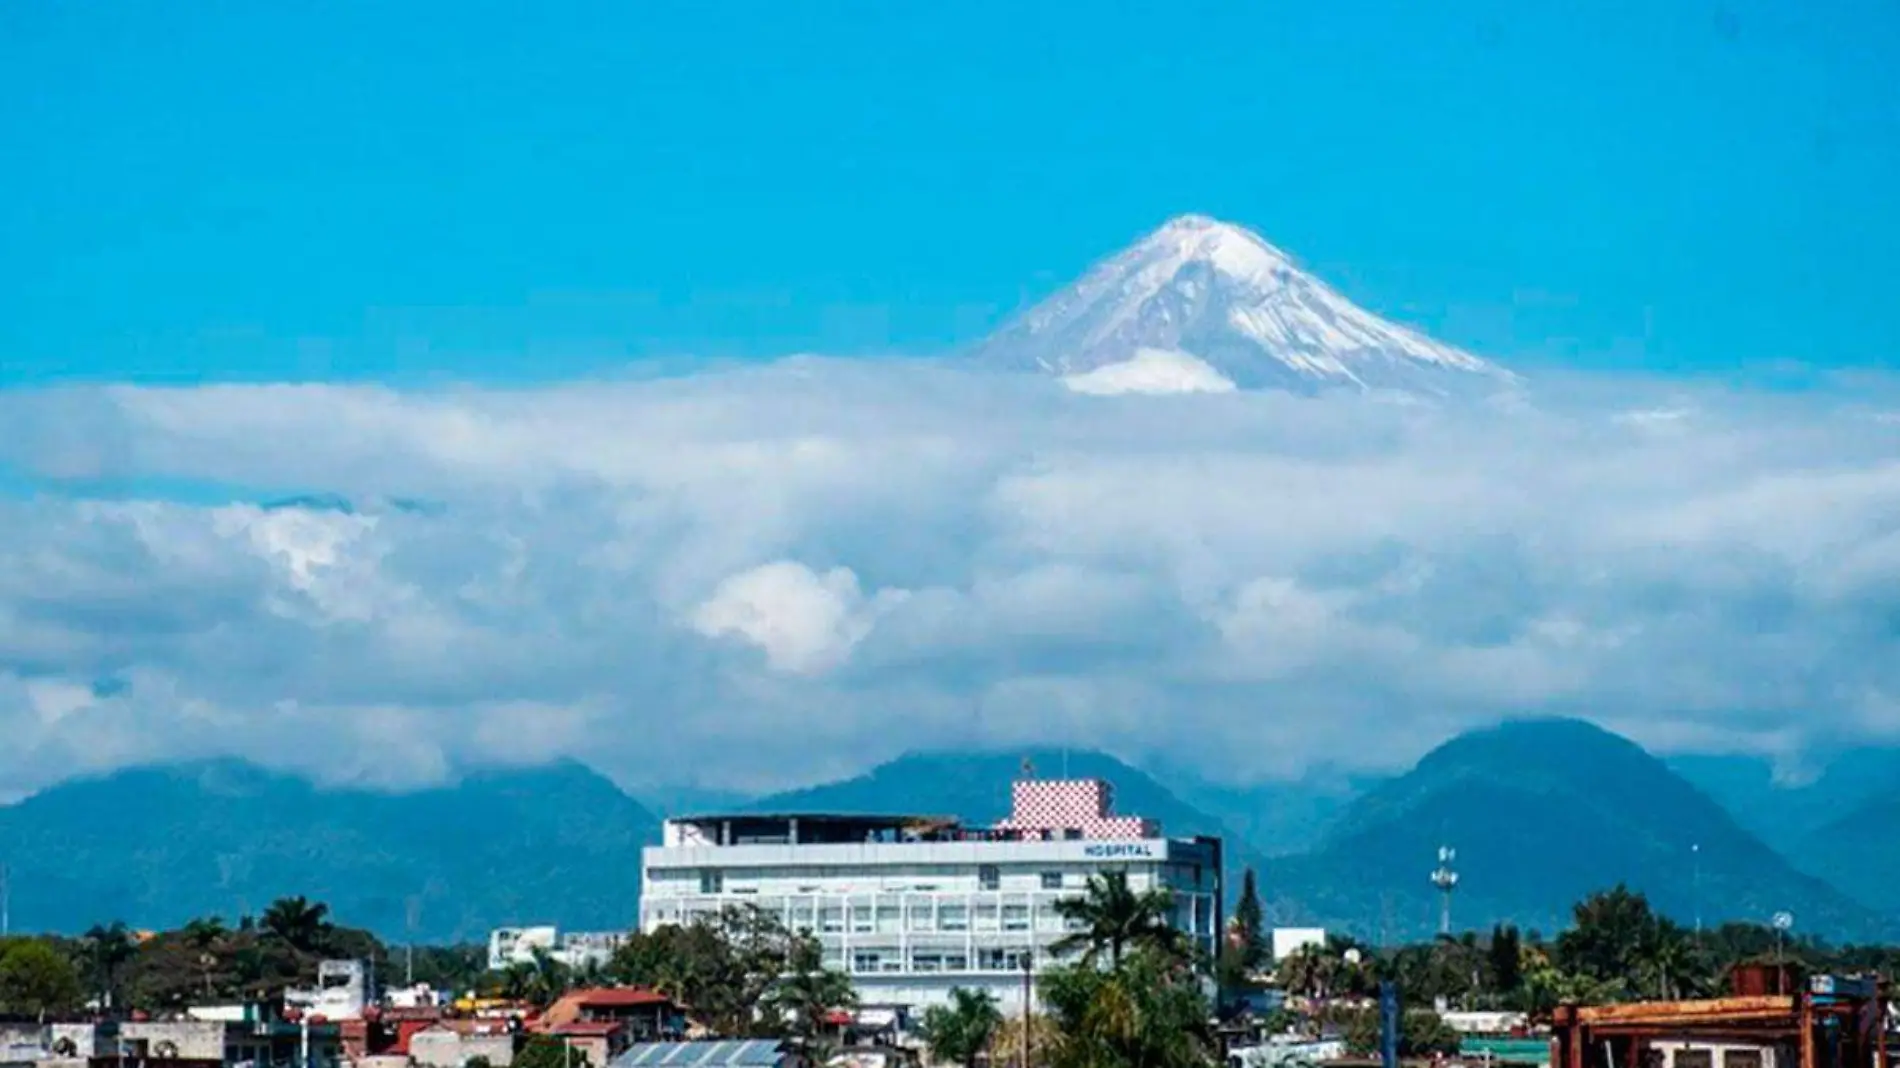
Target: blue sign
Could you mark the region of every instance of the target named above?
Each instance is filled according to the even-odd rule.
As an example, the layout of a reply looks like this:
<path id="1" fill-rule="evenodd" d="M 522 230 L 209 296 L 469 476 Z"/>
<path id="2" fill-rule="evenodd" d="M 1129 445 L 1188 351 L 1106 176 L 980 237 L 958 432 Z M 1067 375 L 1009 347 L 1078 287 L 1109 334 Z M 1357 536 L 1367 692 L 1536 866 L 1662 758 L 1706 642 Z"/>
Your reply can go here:
<path id="1" fill-rule="evenodd" d="M 1083 855 L 1090 858 L 1151 858 L 1155 855 L 1152 846 L 1146 843 L 1136 842 L 1132 843 L 1111 843 L 1091 844 L 1083 847 Z"/>

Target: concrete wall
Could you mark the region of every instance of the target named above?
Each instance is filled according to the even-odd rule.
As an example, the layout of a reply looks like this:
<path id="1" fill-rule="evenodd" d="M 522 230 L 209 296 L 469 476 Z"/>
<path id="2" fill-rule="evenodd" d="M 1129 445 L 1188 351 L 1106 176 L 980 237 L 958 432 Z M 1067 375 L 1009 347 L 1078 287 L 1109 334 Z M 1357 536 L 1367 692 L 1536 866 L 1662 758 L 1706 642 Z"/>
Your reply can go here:
<path id="1" fill-rule="evenodd" d="M 442 1028 L 420 1032 L 412 1037 L 409 1045 L 411 1058 L 419 1068 L 459 1068 L 475 1057 L 485 1057 L 494 1068 L 508 1068 L 514 1057 L 514 1038 L 509 1035 L 468 1035 Z"/>
<path id="2" fill-rule="evenodd" d="M 147 1057 L 152 1060 L 167 1059 L 223 1062 L 225 1054 L 226 1023 L 180 1020 L 165 1021 L 127 1022 L 121 1025 L 121 1037 L 129 1048 L 142 1041 Z M 162 1043 L 169 1043 L 176 1048 L 176 1054 L 162 1059 L 159 1051 Z"/>

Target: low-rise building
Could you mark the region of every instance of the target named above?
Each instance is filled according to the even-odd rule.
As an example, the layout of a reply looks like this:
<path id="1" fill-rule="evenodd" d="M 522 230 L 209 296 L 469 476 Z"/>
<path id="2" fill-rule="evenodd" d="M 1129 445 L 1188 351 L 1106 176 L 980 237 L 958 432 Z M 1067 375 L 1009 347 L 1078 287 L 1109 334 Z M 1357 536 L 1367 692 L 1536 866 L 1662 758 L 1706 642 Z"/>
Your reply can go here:
<path id="1" fill-rule="evenodd" d="M 317 980 L 315 987 L 287 989 L 284 993 L 285 1009 L 332 1021 L 361 1018 L 371 999 L 371 980 L 367 962 L 354 960 L 327 960 L 319 962 Z"/>
<path id="2" fill-rule="evenodd" d="M 616 1056 L 626 1043 L 652 1040 L 677 1035 L 683 1028 L 680 1007 L 665 995 L 646 988 L 628 987 L 624 988 L 593 988 L 571 991 L 553 1003 L 536 1021 L 536 1030 L 551 1034 L 563 1033 L 560 1029 L 586 1024 L 588 1028 L 566 1032 L 575 1035 L 587 1034 L 602 1039 L 606 1045 L 613 1045 L 619 1040 L 601 1025 L 613 1024 L 624 1032 L 624 1039 L 610 1051 Z M 593 1060 L 594 1065 L 603 1065 L 606 1057 Z"/>
<path id="3" fill-rule="evenodd" d="M 417 1068 L 461 1068 L 478 1058 L 495 1068 L 508 1068 L 512 1065 L 519 1038 L 506 1021 L 455 1019 L 440 1021 L 412 1035 L 407 1042 L 407 1053 Z"/>
<path id="4" fill-rule="evenodd" d="M 1302 949 L 1309 947 L 1322 948 L 1326 945 L 1327 933 L 1323 928 L 1303 928 L 1281 927 L 1271 929 L 1269 936 L 1269 944 L 1272 956 L 1275 961 L 1283 960 Z"/>
<path id="5" fill-rule="evenodd" d="M 553 925 L 501 928 L 491 931 L 488 950 L 488 968 L 497 972 L 516 964 L 534 964 L 539 953 L 570 968 L 579 969 L 592 965 L 604 967 L 627 938 L 626 931 L 563 932 Z"/>
<path id="6" fill-rule="evenodd" d="M 1805 987 L 1782 993 L 1743 994 L 1726 998 L 1588 1006 L 1558 1005 L 1552 1018 L 1551 1063 L 1556 1068 L 1886 1068 L 1890 1061 L 1883 1020 L 1888 992 L 1884 981 L 1874 977 L 1814 976 Z M 1762 989 L 1760 967 L 1737 968 L 1735 989 Z"/>

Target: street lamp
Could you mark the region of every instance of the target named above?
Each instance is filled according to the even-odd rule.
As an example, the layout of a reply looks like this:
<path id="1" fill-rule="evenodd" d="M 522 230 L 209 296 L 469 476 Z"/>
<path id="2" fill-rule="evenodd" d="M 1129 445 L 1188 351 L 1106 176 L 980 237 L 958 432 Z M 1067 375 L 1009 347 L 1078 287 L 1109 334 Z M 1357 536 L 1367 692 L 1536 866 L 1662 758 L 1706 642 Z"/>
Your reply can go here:
<path id="1" fill-rule="evenodd" d="M 1771 922 L 1776 938 L 1777 984 L 1785 984 L 1785 974 L 1783 968 L 1783 946 L 1785 935 L 1794 925 L 1794 915 L 1786 910 L 1774 913 Z"/>

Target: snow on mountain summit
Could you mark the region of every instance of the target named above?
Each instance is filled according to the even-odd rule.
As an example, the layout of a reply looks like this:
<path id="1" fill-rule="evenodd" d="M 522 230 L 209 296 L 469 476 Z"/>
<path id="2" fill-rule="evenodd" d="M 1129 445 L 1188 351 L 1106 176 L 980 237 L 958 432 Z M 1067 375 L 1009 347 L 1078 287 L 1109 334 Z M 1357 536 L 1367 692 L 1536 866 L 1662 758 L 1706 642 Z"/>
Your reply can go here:
<path id="1" fill-rule="evenodd" d="M 1242 387 L 1278 387 L 1307 392 L 1329 387 L 1441 394 L 1508 384 L 1515 378 L 1498 366 L 1365 312 L 1320 280 L 1301 271 L 1290 256 L 1248 230 L 1197 214 L 1178 217 L 1090 270 L 1080 281 L 1033 307 L 982 343 L 974 357 L 989 366 L 1053 373 L 1070 379 L 1133 360 L 1146 351 L 1181 352 Z"/>

